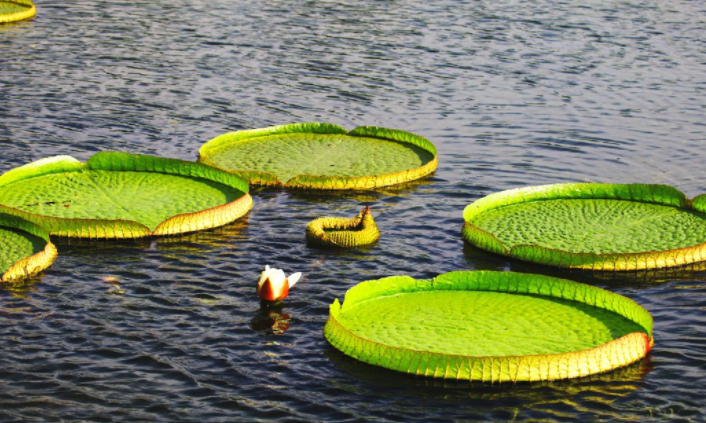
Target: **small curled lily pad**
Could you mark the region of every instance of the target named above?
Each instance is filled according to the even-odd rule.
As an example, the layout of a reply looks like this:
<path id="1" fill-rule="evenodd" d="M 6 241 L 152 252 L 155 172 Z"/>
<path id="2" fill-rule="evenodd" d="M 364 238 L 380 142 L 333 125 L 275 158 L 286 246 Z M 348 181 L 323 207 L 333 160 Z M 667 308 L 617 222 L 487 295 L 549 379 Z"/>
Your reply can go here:
<path id="1" fill-rule="evenodd" d="M 249 180 L 251 184 L 307 189 L 344 190 L 376 188 L 403 183 L 421 178 L 433 172 L 437 166 L 437 154 L 435 146 L 423 137 L 404 131 L 375 127 L 361 127 L 348 131 L 337 125 L 322 123 L 303 123 L 227 133 L 209 141 L 199 149 L 199 161 L 237 174 Z"/>
<path id="2" fill-rule="evenodd" d="M 51 265 L 57 256 L 57 250 L 50 240 L 47 232 L 40 227 L 19 217 L 3 213 L 7 209 L 0 205 L 0 282 L 15 282 L 37 274 Z"/>
<path id="3" fill-rule="evenodd" d="M 7 212 L 23 217 L 45 228 L 53 235 L 86 238 L 138 238 L 153 235 L 171 235 L 223 226 L 243 216 L 253 206 L 247 182 L 232 174 L 201 164 L 172 159 L 115 152 L 105 152 L 94 155 L 84 164 L 69 156 L 58 156 L 40 160 L 12 170 L 0 176 L 0 203 L 11 208 Z"/>
<path id="4" fill-rule="evenodd" d="M 0 0 L 0 23 L 6 23 L 24 20 L 31 18 L 36 15 L 36 7 L 30 0 Z"/>
<path id="5" fill-rule="evenodd" d="M 380 234 L 369 207 L 365 207 L 356 217 L 350 219 L 346 218 L 325 217 L 316 219 L 312 221 L 307 225 L 306 232 L 306 238 L 308 243 L 315 246 L 333 248 L 349 248 L 370 245 L 376 242 L 379 238 Z"/>
<path id="6" fill-rule="evenodd" d="M 333 346 L 350 356 L 367 363 L 406 373 L 440 378 L 497 382 L 539 381 L 575 378 L 605 372 L 630 364 L 643 358 L 653 346 L 652 318 L 646 310 L 630 299 L 593 286 L 547 276 L 508 272 L 484 271 L 457 271 L 440 275 L 432 280 L 416 280 L 408 276 L 396 276 L 360 283 L 348 291 L 342 306 L 336 299 L 331 306 L 329 318 L 324 329 L 324 335 Z"/>
<path id="7" fill-rule="evenodd" d="M 700 196 L 690 201 L 681 191 L 666 185 L 572 183 L 521 188 L 492 194 L 469 205 L 464 211 L 464 224 L 462 235 L 468 242 L 485 250 L 519 259 L 553 266 L 601 271 L 623 271 L 661 268 L 679 266 L 706 260 L 706 196 Z"/>

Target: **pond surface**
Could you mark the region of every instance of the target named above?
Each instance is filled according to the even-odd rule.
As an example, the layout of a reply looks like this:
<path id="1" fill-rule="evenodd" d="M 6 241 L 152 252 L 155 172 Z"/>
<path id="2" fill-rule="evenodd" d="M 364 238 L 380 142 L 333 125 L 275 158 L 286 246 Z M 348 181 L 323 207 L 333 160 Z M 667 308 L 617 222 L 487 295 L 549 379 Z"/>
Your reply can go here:
<path id="1" fill-rule="evenodd" d="M 706 386 L 706 267 L 622 275 L 561 271 L 504 259 L 463 244 L 460 234 L 464 206 L 491 192 L 522 186 L 571 181 L 667 183 L 693 196 L 705 192 L 704 155 L 706 148 L 706 4 L 699 1 L 399 1 L 138 1 L 40 0 L 36 19 L 0 28 L 0 172 L 49 155 L 70 154 L 84 161 L 97 151 L 116 150 L 195 160 L 200 144 L 227 131 L 295 122 L 325 121 L 351 128 L 371 124 L 407 130 L 431 139 L 439 149 L 439 171 L 421 183 L 373 192 L 338 194 L 254 190 L 255 207 L 243 221 L 212 231 L 157 241 L 92 243 L 58 240 L 59 259 L 44 275 L 21 287 L 0 287 L 0 421 L 425 421 L 704 421 Z M 457 269 L 494 269 L 544 273 L 594 284 L 638 300 L 654 315 L 656 346 L 645 360 L 615 372 L 583 379 L 540 384 L 486 385 L 417 378 L 358 363 L 330 347 L 321 334 L 330 303 L 358 282 L 400 273 L 422 278 Z M 326 215 L 352 217 L 365 205 L 371 205 L 383 236 L 371 249 L 341 253 L 306 248 L 303 234 L 307 221 Z M 265 264 L 305 274 L 279 312 L 260 312 L 254 285 Z"/>

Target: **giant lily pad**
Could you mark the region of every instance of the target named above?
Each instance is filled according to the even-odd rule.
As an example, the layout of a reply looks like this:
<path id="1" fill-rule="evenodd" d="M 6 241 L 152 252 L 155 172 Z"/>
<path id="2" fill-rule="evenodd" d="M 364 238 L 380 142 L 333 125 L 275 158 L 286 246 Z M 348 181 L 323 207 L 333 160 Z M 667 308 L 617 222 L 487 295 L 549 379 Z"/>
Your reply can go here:
<path id="1" fill-rule="evenodd" d="M 348 291 L 342 306 L 336 299 L 330 308 L 330 315 L 324 330 L 325 336 L 332 345 L 346 354 L 364 362 L 407 373 L 441 378 L 477 380 L 490 382 L 554 380 L 581 377 L 607 371 L 630 364 L 644 357 L 652 347 L 652 318 L 646 310 L 630 299 L 593 286 L 547 276 L 495 271 L 460 271 L 443 274 L 431 280 L 416 280 L 407 276 L 398 276 L 360 283 Z"/>
<path id="2" fill-rule="evenodd" d="M 252 199 L 248 192 L 248 183 L 232 174 L 201 164 L 178 160 L 114 152 L 97 153 L 84 164 L 71 157 L 61 156 L 44 159 L 12 170 L 0 176 L 0 203 L 15 209 L 13 213 L 44 227 L 53 235 L 88 238 L 136 238 L 154 235 L 171 235 L 222 226 L 243 216 L 252 206 Z"/>
<path id="3" fill-rule="evenodd" d="M 0 205 L 0 282 L 14 282 L 34 275 L 45 269 L 52 264 L 57 255 L 57 250 L 50 240 L 47 232 L 38 226 L 19 217 L 3 213 L 7 209 Z"/>
<path id="4" fill-rule="evenodd" d="M 0 23 L 14 22 L 32 18 L 36 13 L 36 7 L 30 0 L 0 0 Z"/>
<path id="5" fill-rule="evenodd" d="M 380 234 L 369 207 L 366 207 L 355 217 L 351 219 L 346 218 L 326 217 L 319 218 L 312 221 L 307 225 L 306 232 L 306 238 L 308 243 L 315 246 L 331 248 L 350 248 L 370 245 L 376 242 L 379 238 Z"/>
<path id="6" fill-rule="evenodd" d="M 200 148 L 199 161 L 217 167 L 233 172 L 249 180 L 251 184 L 308 189 L 369 189 L 398 184 L 418 179 L 433 172 L 437 166 L 436 149 L 432 143 L 420 136 L 403 131 L 374 127 L 359 127 L 349 132 L 337 125 L 319 123 L 285 125 L 227 133 L 211 140 Z"/>
<path id="7" fill-rule="evenodd" d="M 700 196 L 691 201 L 682 193 L 674 188 L 662 185 L 577 183 L 541 186 L 517 189 L 492 194 L 469 205 L 464 211 L 465 222 L 462 234 L 468 242 L 483 249 L 523 260 L 560 267 L 612 271 L 621 271 L 673 267 L 706 260 L 706 196 Z"/>

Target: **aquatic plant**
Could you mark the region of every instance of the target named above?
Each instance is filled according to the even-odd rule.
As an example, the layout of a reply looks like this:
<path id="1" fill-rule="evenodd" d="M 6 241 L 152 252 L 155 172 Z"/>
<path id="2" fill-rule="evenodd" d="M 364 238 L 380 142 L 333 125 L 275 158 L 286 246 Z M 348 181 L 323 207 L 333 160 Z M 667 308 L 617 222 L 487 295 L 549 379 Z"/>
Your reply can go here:
<path id="1" fill-rule="evenodd" d="M 6 23 L 19 21 L 29 19 L 36 15 L 36 7 L 30 0 L 0 0 L 0 23 Z"/>
<path id="2" fill-rule="evenodd" d="M 50 240 L 49 235 L 44 229 L 20 217 L 4 213 L 6 207 L 0 205 L 0 282 L 15 282 L 35 275 L 50 266 L 57 256 L 57 250 Z"/>
<path id="3" fill-rule="evenodd" d="M 374 243 L 379 239 L 380 234 L 369 207 L 366 206 L 355 218 L 349 218 L 324 217 L 313 220 L 307 225 L 306 232 L 306 237 L 307 241 L 310 245 L 322 247 L 346 248 L 350 248 L 369 245 Z"/>
<path id="4" fill-rule="evenodd" d="M 560 267 L 610 271 L 621 271 L 673 267 L 706 260 L 706 196 L 702 195 L 691 200 L 675 188 L 663 185 L 570 183 L 521 188 L 491 194 L 465 207 L 462 235 L 466 241 L 485 250 L 527 261 Z"/>
<path id="5" fill-rule="evenodd" d="M 592 286 L 548 276 L 508 272 L 484 271 L 457 271 L 440 275 L 431 280 L 416 280 L 408 276 L 395 276 L 361 283 L 347 291 L 343 304 L 337 300 L 331 305 L 329 318 L 324 329 L 326 339 L 345 354 L 367 363 L 406 373 L 439 378 L 477 380 L 487 382 L 509 382 L 551 380 L 581 377 L 608 371 L 634 362 L 644 357 L 653 345 L 651 315 L 631 299 Z"/>
<path id="6" fill-rule="evenodd" d="M 172 235 L 222 226 L 243 216 L 253 206 L 247 182 L 230 173 L 197 163 L 144 155 L 134 155 L 116 152 L 97 153 L 84 163 L 68 156 L 60 156 L 43 159 L 9 171 L 0 176 L 0 204 L 10 207 L 4 212 L 21 217 L 47 229 L 51 235 L 87 238 L 137 238 L 155 235 Z"/>
<path id="7" fill-rule="evenodd" d="M 256 291 L 259 298 L 264 301 L 271 302 L 281 301 L 287 297 L 290 289 L 298 282 L 302 275 L 301 272 L 294 273 L 287 277 L 282 269 L 271 268 L 266 264 L 265 270 L 261 273 L 261 277 L 258 281 Z"/>
<path id="8" fill-rule="evenodd" d="M 436 148 L 430 141 L 418 135 L 398 130 L 367 126 L 348 131 L 339 126 L 326 123 L 300 123 L 227 133 L 209 141 L 199 149 L 199 161 L 220 168 L 236 173 L 255 185 L 282 186 L 289 188 L 337 190 L 372 189 L 416 180 L 432 173 L 438 165 Z"/>

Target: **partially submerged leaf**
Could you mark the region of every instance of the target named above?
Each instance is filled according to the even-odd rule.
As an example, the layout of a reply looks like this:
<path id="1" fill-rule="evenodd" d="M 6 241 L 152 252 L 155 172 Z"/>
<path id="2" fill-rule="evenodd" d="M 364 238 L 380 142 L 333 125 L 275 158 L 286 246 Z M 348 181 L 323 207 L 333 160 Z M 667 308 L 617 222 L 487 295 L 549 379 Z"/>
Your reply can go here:
<path id="1" fill-rule="evenodd" d="M 356 217 L 350 219 L 346 218 L 326 217 L 315 219 L 308 224 L 306 230 L 306 237 L 308 242 L 312 245 L 321 247 L 336 248 L 350 248 L 369 245 L 374 243 L 380 238 L 380 233 L 374 220 L 369 208 L 365 207 Z"/>
<path id="2" fill-rule="evenodd" d="M 21 218 L 3 213 L 4 208 L 0 205 L 0 282 L 10 282 L 20 280 L 34 275 L 47 268 L 55 260 L 57 253 L 54 246 L 50 241 L 47 233 L 41 228 Z"/>
<path id="3" fill-rule="evenodd" d="M 368 189 L 397 184 L 421 178 L 433 172 L 437 167 L 436 149 L 431 142 L 417 135 L 402 131 L 375 127 L 361 127 L 349 132 L 337 125 L 316 123 L 275 126 L 268 128 L 234 132 L 222 135 L 201 146 L 199 161 L 233 172 L 249 180 L 251 184 L 270 185 L 282 185 L 286 187 L 312 189 Z"/>
<path id="4" fill-rule="evenodd" d="M 552 380 L 579 377 L 611 370 L 641 359 L 652 346 L 652 318 L 646 310 L 628 298 L 591 286 L 552 277 L 506 272 L 478 271 L 459 271 L 441 275 L 430 281 L 417 280 L 404 276 L 360 283 L 348 291 L 342 306 L 335 300 L 324 332 L 327 340 L 347 354 L 368 363 L 408 373 L 445 378 L 478 380 L 491 382 Z"/>
<path id="5" fill-rule="evenodd" d="M 0 0 L 0 23 L 14 22 L 32 18 L 36 13 L 36 8 L 32 2 L 28 0 Z"/>

